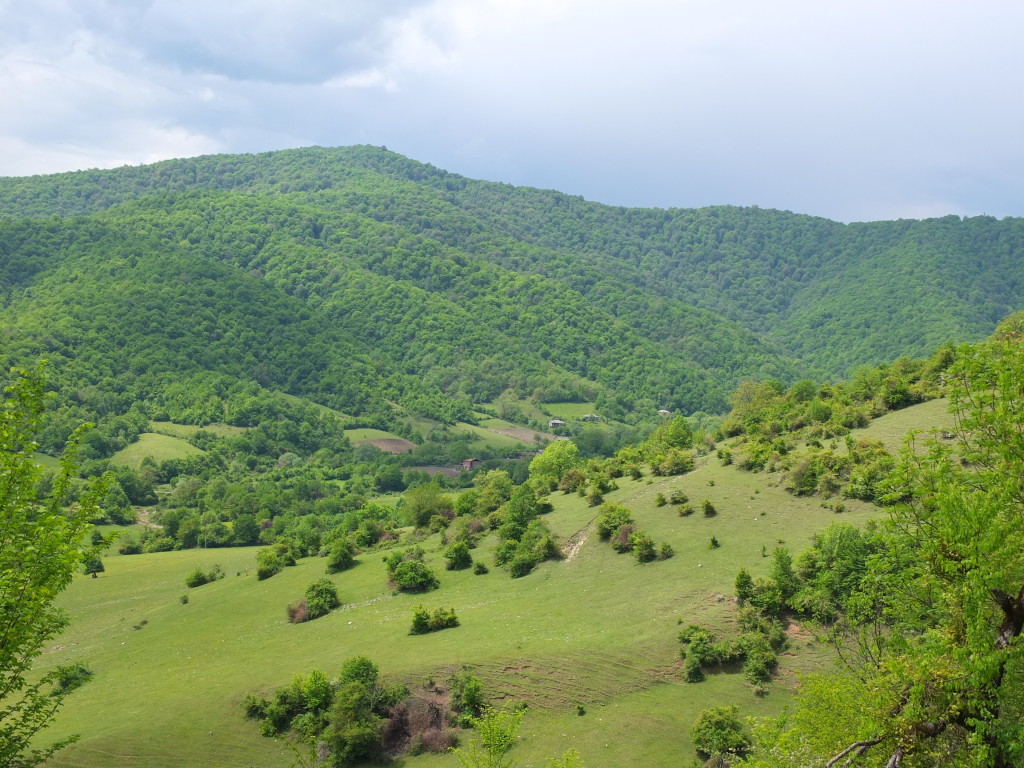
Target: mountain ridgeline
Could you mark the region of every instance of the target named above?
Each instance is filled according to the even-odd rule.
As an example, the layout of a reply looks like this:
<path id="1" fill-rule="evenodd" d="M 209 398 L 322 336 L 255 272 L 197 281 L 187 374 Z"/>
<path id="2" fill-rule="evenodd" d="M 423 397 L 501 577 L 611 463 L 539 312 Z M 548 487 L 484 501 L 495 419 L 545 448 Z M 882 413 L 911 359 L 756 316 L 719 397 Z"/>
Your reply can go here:
<path id="1" fill-rule="evenodd" d="M 540 401 L 594 401 L 601 412 L 617 420 L 656 410 L 722 412 L 740 379 L 845 377 L 857 366 L 928 354 L 941 343 L 980 339 L 1024 302 L 1024 220 L 984 217 L 846 224 L 779 211 L 728 207 L 674 210 L 614 208 L 553 192 L 466 179 L 379 148 L 360 146 L 174 160 L 138 167 L 0 180 L 0 323 L 7 341 L 0 353 L 5 366 L 50 359 L 58 388 L 88 388 L 109 413 L 125 413 L 137 400 L 156 404 L 162 417 L 194 424 L 222 420 L 229 391 L 282 390 L 366 419 L 387 419 L 393 405 L 449 423 L 471 417 L 471 404 L 491 401 L 505 390 Z"/>

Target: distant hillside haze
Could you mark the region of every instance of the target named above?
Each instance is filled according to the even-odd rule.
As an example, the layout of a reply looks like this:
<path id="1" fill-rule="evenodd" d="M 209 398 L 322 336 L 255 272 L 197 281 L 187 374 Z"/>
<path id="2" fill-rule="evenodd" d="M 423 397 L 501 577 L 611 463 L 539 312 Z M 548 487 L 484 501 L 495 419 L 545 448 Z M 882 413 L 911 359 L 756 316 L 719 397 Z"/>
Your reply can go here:
<path id="1" fill-rule="evenodd" d="M 941 343 L 979 340 L 1024 302 L 1024 219 L 976 217 L 847 224 L 780 211 L 730 207 L 672 210 L 611 207 L 550 191 L 471 180 L 373 146 L 200 157 L 110 170 L 0 179 L 0 321 L 6 341 L 0 353 L 6 366 L 49 358 L 62 386 L 97 386 L 117 412 L 136 400 L 159 399 L 184 381 L 242 382 L 299 395 L 348 413 L 384 413 L 391 403 L 450 423 L 507 390 L 541 401 L 583 400 L 612 417 L 655 410 L 724 412 L 738 380 L 847 377 L 857 366 L 928 354 Z"/>

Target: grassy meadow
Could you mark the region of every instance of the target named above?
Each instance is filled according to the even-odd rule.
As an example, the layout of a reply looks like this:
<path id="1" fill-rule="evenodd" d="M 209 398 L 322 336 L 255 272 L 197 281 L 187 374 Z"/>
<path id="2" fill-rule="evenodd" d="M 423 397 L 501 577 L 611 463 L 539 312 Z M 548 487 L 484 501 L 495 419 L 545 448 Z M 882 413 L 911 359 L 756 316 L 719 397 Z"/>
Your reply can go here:
<path id="1" fill-rule="evenodd" d="M 200 449 L 194 446 L 184 438 L 152 432 L 140 434 L 138 440 L 111 456 L 111 464 L 138 467 L 146 456 L 150 456 L 157 462 L 183 457 L 204 452 Z"/>
<path id="2" fill-rule="evenodd" d="M 333 676 L 346 658 L 362 653 L 375 661 L 385 676 L 414 686 L 431 676 L 440 682 L 461 665 L 473 668 L 494 701 L 525 701 L 531 706 L 513 754 L 516 764 L 540 766 L 572 745 L 590 766 L 641 764 L 654 768 L 676 766 L 694 757 L 687 730 L 699 711 L 715 703 L 736 703 L 745 715 L 775 714 L 784 705 L 796 669 L 823 663 L 823 652 L 798 631 L 768 696 L 756 698 L 740 674 L 718 674 L 699 684 L 683 684 L 676 637 L 680 621 L 704 623 L 726 633 L 733 628 L 731 601 L 735 571 L 744 564 L 755 576 L 766 572 L 769 560 L 760 553 L 782 543 L 798 552 L 814 533 L 839 517 L 812 499 L 796 499 L 777 487 L 771 475 L 747 474 L 708 458 L 693 473 L 680 477 L 619 481 L 621 488 L 605 498 L 629 506 L 643 531 L 677 551 L 672 560 L 641 565 L 598 540 L 591 527 L 597 511 L 576 495 L 556 494 L 549 522 L 561 541 L 584 541 L 572 559 L 548 563 L 518 581 L 494 566 L 488 575 L 444 571 L 439 535 L 423 541 L 442 588 L 420 596 L 391 594 L 380 553 L 363 553 L 354 569 L 332 576 L 345 605 L 328 616 L 303 625 L 288 625 L 284 608 L 325 572 L 325 560 L 310 557 L 267 581 L 256 581 L 254 549 L 196 550 L 105 558 L 106 572 L 96 579 L 79 577 L 60 599 L 71 618 L 70 628 L 44 655 L 45 666 L 81 662 L 95 671 L 95 678 L 69 698 L 49 736 L 83 733 L 83 739 L 54 758 L 54 766 L 200 766 L 289 766 L 296 756 L 278 742 L 259 736 L 254 722 L 243 719 L 240 703 L 248 692 L 268 693 L 316 667 Z M 412 608 L 421 602 L 429 609 L 454 606 L 462 626 L 426 636 L 408 636 Z M 655 507 L 654 496 L 682 487 L 695 505 L 708 497 L 720 512 L 716 517 L 679 516 L 674 506 Z M 221 564 L 227 578 L 187 591 L 183 579 L 197 566 L 207 567 Z M 400 765 L 453 768 L 459 763 L 452 754 L 405 757 Z M 854 501 L 842 519 L 858 523 L 878 511 Z M 493 537 L 472 552 L 492 566 Z M 706 547 L 711 534 L 722 544 L 716 551 Z"/>
<path id="3" fill-rule="evenodd" d="M 595 404 L 591 402 L 552 402 L 543 404 L 543 409 L 554 417 L 566 420 L 577 420 L 582 418 L 583 416 L 595 413 Z"/>

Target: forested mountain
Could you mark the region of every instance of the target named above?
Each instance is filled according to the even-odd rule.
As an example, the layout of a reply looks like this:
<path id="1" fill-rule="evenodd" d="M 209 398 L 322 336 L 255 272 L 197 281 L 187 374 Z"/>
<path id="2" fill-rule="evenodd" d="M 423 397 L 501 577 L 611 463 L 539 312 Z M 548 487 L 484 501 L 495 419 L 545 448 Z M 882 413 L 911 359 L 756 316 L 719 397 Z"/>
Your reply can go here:
<path id="1" fill-rule="evenodd" d="M 721 412 L 740 378 L 845 376 L 854 366 L 926 353 L 942 342 L 980 338 L 1022 303 L 1024 220 L 983 218 L 844 224 L 777 211 L 723 207 L 694 210 L 616 209 L 554 192 L 469 180 L 371 146 L 170 160 L 149 166 L 0 180 L 0 316 L 8 365 L 49 356 L 63 381 L 97 386 L 124 409 L 134 400 L 166 400 L 184 376 L 213 375 L 222 383 L 284 390 L 356 414 L 386 413 L 389 401 L 448 422 L 467 415 L 470 403 L 490 400 L 507 388 L 541 400 L 592 399 L 613 416 L 656 409 Z M 203 407 L 182 401 L 179 411 Z"/>

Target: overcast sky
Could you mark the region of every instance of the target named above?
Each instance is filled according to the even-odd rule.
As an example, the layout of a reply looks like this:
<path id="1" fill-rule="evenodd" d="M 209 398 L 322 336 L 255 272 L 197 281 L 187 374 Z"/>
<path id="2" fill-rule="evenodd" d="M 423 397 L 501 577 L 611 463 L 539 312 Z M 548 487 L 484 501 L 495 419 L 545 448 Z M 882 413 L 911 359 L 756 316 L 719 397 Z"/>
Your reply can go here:
<path id="1" fill-rule="evenodd" d="M 901 0 L 335 0 L 0 0 L 0 175 L 22 175 L 138 163 L 208 153 L 261 151 L 311 145 L 374 144 L 470 177 L 555 189 L 613 205 L 675 207 L 732 204 L 786 209 L 846 221 L 959 214 L 1024 215 L 1024 4 L 1017 0 L 960 2 Z"/>

